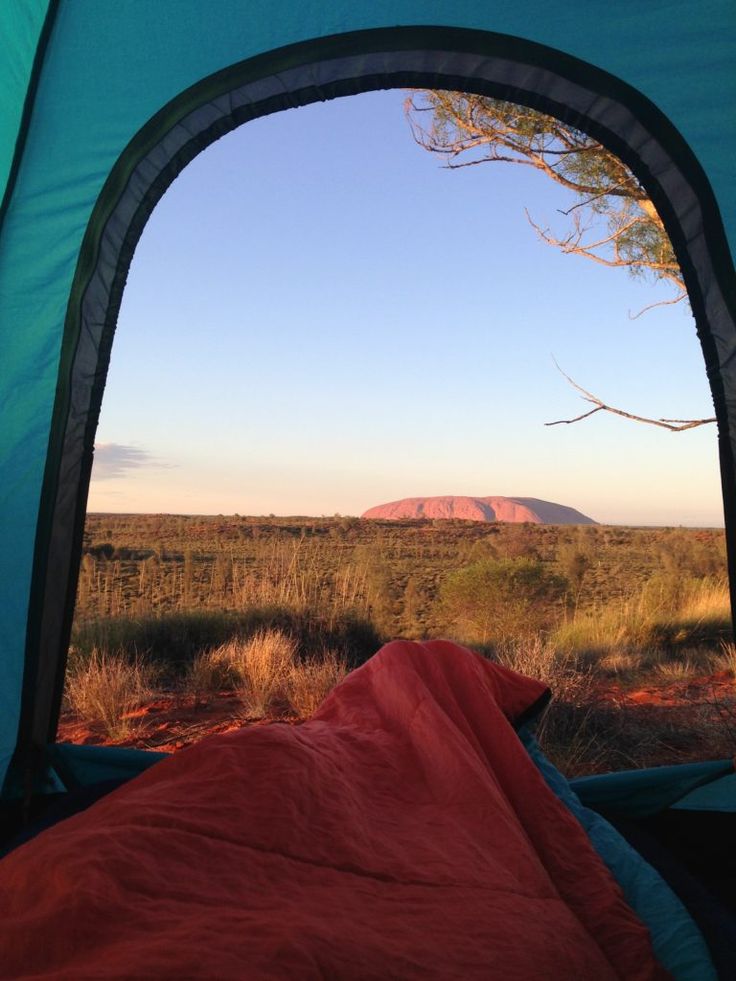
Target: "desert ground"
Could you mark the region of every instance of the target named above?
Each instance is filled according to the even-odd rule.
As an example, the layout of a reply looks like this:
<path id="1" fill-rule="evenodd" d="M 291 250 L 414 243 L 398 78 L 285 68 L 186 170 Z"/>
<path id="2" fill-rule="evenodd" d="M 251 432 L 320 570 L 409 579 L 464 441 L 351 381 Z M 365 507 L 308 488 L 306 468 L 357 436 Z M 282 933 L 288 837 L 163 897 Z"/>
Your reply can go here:
<path id="1" fill-rule="evenodd" d="M 554 697 L 539 725 L 540 740 L 553 761 L 570 775 L 733 755 L 736 751 L 736 654 L 732 643 L 723 530 L 493 523 L 459 520 L 365 520 L 337 515 L 330 518 L 89 514 L 87 520 L 59 738 L 66 741 L 108 743 L 173 752 L 212 733 L 243 725 L 300 724 L 343 677 L 391 638 L 449 637 L 549 684 Z"/>

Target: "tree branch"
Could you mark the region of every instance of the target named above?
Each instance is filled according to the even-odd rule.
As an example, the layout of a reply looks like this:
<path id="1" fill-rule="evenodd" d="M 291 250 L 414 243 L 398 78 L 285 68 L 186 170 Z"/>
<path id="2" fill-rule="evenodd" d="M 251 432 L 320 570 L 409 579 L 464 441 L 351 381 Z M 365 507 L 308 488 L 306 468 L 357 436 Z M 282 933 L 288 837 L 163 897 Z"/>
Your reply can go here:
<path id="1" fill-rule="evenodd" d="M 628 315 L 630 320 L 637 320 L 641 315 L 650 310 L 661 306 L 677 304 L 687 298 L 687 292 L 684 288 L 674 297 L 669 299 L 657 301 L 644 307 L 635 314 L 630 311 Z M 672 281 L 677 282 L 674 277 L 670 277 L 664 276 Z"/>
<path id="2" fill-rule="evenodd" d="M 572 387 L 581 393 L 583 400 L 594 405 L 593 409 L 577 417 L 571 419 L 548 422 L 543 425 L 552 426 L 562 424 L 571 424 L 586 418 L 600 411 L 605 411 L 629 420 L 656 426 L 674 432 L 679 432 L 716 422 L 715 417 L 695 420 L 667 419 L 663 418 L 655 419 L 640 416 L 609 405 L 582 387 L 563 371 L 553 356 L 553 361 L 557 369 Z"/>
<path id="3" fill-rule="evenodd" d="M 672 283 L 679 289 L 675 297 L 650 304 L 635 314 L 628 313 L 631 320 L 636 319 L 645 312 L 658 306 L 676 304 L 687 298 L 687 294 L 678 267 L 670 263 L 659 263 L 651 259 L 642 258 L 638 260 L 620 255 L 620 239 L 627 231 L 639 224 L 649 222 L 644 216 L 631 219 L 607 236 L 594 242 L 583 242 L 584 237 L 589 228 L 583 226 L 575 215 L 574 229 L 563 239 L 559 239 L 552 235 L 548 228 L 543 228 L 532 219 L 527 209 L 525 209 L 527 220 L 542 241 L 546 244 L 559 249 L 565 254 L 579 255 L 599 264 L 612 268 L 639 269 L 643 271 L 650 271 L 660 278 Z M 598 254 L 593 250 L 611 245 L 613 249 L 613 259 Z"/>
<path id="4" fill-rule="evenodd" d="M 420 147 L 444 157 L 444 166 L 452 170 L 488 162 L 501 162 L 533 167 L 578 197 L 568 209 L 558 209 L 570 222 L 565 234 L 559 239 L 550 228 L 536 224 L 526 211 L 526 216 L 541 241 L 567 254 L 577 254 L 604 266 L 628 269 L 631 274 L 671 282 L 677 295 L 648 305 L 629 318 L 636 319 L 652 307 L 677 304 L 687 297 L 684 278 L 658 211 L 636 176 L 615 154 L 583 131 L 528 107 L 493 98 L 446 91 L 418 91 L 404 100 L 405 112 L 413 137 Z M 646 418 L 607 404 L 569 378 L 556 364 L 561 373 L 592 407 L 575 418 L 545 423 L 549 426 L 577 422 L 603 411 L 634 421 L 678 432 L 715 422 L 714 418 L 691 420 Z M 419 121 L 419 112 L 431 114 L 428 127 Z"/>

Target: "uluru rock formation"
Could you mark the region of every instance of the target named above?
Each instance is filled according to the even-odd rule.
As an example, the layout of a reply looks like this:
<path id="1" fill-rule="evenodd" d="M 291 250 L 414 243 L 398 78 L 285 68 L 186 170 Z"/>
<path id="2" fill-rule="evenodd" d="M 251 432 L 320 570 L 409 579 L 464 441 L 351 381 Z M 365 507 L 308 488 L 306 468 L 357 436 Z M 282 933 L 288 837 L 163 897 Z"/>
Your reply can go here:
<path id="1" fill-rule="evenodd" d="M 596 523 L 593 519 L 570 507 L 533 498 L 492 496 L 486 497 L 452 496 L 408 498 L 376 506 L 366 511 L 361 518 L 391 520 L 428 518 L 433 519 L 458 519 L 491 522 L 557 524 L 562 525 L 579 524 L 591 525 Z"/>

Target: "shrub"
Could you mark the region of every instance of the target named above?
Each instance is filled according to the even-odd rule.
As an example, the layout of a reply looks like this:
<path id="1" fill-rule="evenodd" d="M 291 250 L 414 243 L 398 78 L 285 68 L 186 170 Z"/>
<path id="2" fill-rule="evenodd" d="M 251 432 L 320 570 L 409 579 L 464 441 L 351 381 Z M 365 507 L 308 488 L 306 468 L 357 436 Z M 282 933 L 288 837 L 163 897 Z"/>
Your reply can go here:
<path id="1" fill-rule="evenodd" d="M 592 550 L 570 542 L 560 544 L 557 550 L 557 561 L 562 574 L 569 582 L 576 595 L 580 593 L 586 574 L 593 564 L 594 556 Z"/>
<path id="2" fill-rule="evenodd" d="M 551 624 L 559 610 L 568 585 L 564 578 L 549 571 L 541 561 L 525 558 L 506 558 L 480 561 L 447 576 L 440 588 L 440 598 L 446 622 L 463 630 L 463 639 L 484 644 L 534 635 Z"/>

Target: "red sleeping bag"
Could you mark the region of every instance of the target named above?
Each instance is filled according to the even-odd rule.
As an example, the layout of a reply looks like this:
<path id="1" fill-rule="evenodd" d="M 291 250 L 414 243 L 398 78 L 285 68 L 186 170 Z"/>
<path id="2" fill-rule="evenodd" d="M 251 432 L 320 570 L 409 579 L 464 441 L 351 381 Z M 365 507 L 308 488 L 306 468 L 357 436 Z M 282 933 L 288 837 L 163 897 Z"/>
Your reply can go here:
<path id="1" fill-rule="evenodd" d="M 653 959 L 647 930 L 632 913 L 577 822 L 546 786 L 510 725 L 544 697 L 545 688 L 447 641 L 388 645 L 335 689 L 311 721 L 297 727 L 275 724 L 218 735 L 167 759 L 85 811 L 44 832 L 0 862 L 0 972 L 3 978 L 350 979 L 580 979 L 642 981 L 668 977 Z"/>

